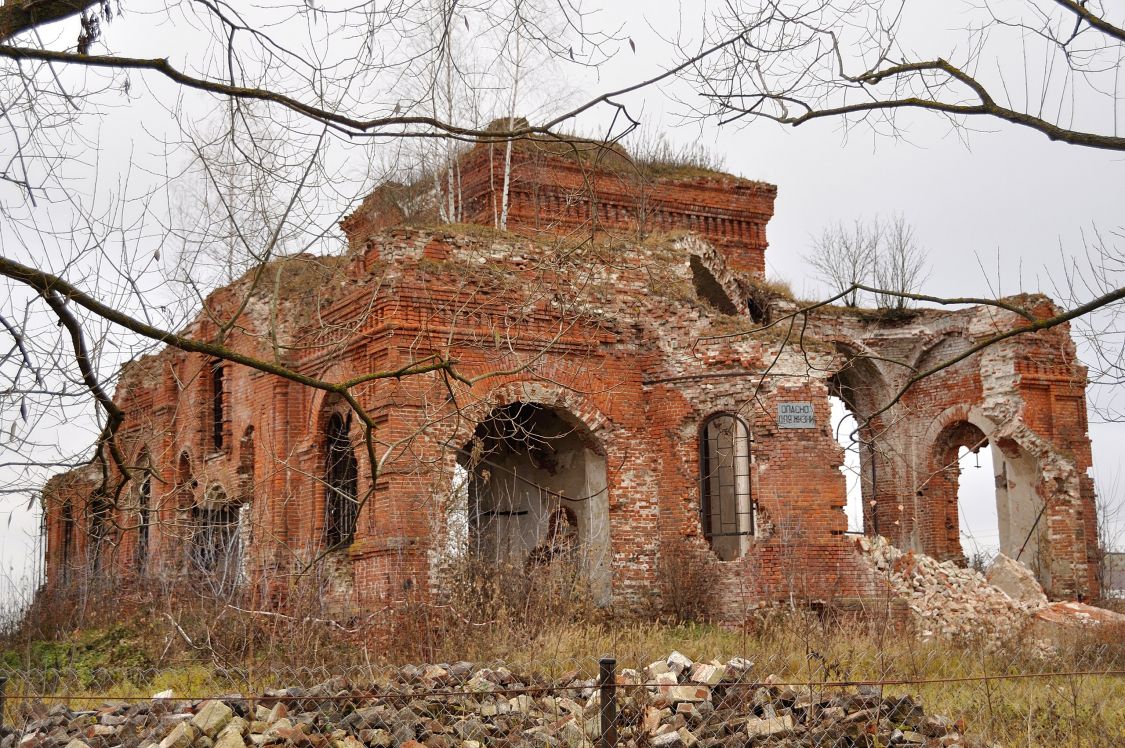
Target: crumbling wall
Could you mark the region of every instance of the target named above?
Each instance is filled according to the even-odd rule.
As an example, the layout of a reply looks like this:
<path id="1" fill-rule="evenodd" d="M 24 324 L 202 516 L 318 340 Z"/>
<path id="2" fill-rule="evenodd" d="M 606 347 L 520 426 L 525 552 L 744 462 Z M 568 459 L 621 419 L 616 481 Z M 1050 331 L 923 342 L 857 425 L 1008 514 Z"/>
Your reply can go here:
<path id="1" fill-rule="evenodd" d="M 912 373 L 946 361 L 1014 320 L 993 310 L 873 312 L 824 308 L 805 321 L 783 315 L 794 303 L 780 298 L 772 308 L 750 293 L 764 263 L 765 233 L 775 190 L 767 185 L 705 174 L 651 182 L 640 195 L 620 172 L 599 175 L 594 199 L 578 200 L 580 167 L 524 154 L 510 221 L 521 234 L 479 229 L 376 228 L 385 217 L 375 199 L 345 224 L 352 250 L 346 257 L 281 260 L 214 294 L 188 334 L 211 340 L 222 330 L 231 349 L 280 362 L 308 376 L 334 383 L 439 357 L 456 361 L 459 378 L 442 373 L 373 379 L 352 391 L 374 423 L 373 460 L 356 421 L 348 434 L 356 462 L 356 524 L 342 547 L 326 548 L 327 423 L 346 406 L 336 396 L 243 367 L 223 363 L 223 420 L 216 431 L 213 360 L 167 349 L 127 372 L 115 397 L 127 412 L 126 451 L 149 456 L 157 509 L 145 567 L 117 562 L 127 576 L 176 568 L 192 535 L 191 511 L 222 495 L 248 517 L 245 583 L 259 596 L 283 600 L 290 576 L 319 557 L 327 570 L 321 591 L 327 605 L 356 609 L 441 594 L 436 565 L 458 536 L 475 538 L 493 556 L 508 542 L 508 559 L 533 571 L 558 509 L 572 512 L 589 588 L 599 602 L 659 611 L 687 587 L 707 592 L 694 601 L 707 615 L 737 619 L 764 601 L 845 602 L 884 596 L 888 590 L 847 540 L 842 452 L 831 431 L 829 395 L 841 396 L 860 421 L 866 531 L 944 559 L 957 557 L 956 477 L 946 470 L 952 450 L 984 441 L 998 456 L 1004 553 L 1028 561 L 1053 596 L 1092 593 L 1093 503 L 1083 397 L 1085 378 L 1064 328 L 1010 340 L 941 370 L 901 392 Z M 748 470 L 754 522 L 719 561 L 702 523 L 701 427 L 716 413 L 740 419 L 749 432 Z M 551 450 L 502 449 L 483 463 L 472 459 L 474 433 L 497 412 L 521 403 L 548 411 L 572 430 L 538 424 Z M 478 150 L 465 195 L 484 195 L 488 154 Z M 499 496 L 500 474 L 522 473 L 525 480 L 519 502 Z M 563 236 L 593 219 L 604 227 L 574 247 Z M 463 501 L 452 489 L 459 462 L 471 479 Z M 480 515 L 522 511 L 501 522 L 480 524 Z M 48 499 L 48 524 L 57 539 L 61 520 Z M 137 546 L 137 533 L 125 532 L 119 547 Z"/>
<path id="2" fill-rule="evenodd" d="M 1012 313 L 977 307 L 958 311 L 914 310 L 899 314 L 837 311 L 817 319 L 817 334 L 833 341 L 842 352 L 861 348 L 871 354 L 865 366 L 878 374 L 867 378 L 868 394 L 855 409 L 860 421 L 871 419 L 864 438 L 869 441 L 877 479 L 864 485 L 865 529 L 887 536 L 900 548 L 912 548 L 940 559 L 962 559 L 958 528 L 956 448 L 992 449 L 996 474 L 1001 552 L 1032 567 L 1051 596 L 1062 597 L 1097 593 L 1090 560 L 1097 543 L 1089 528 L 1095 513 L 1089 476 L 1090 456 L 1084 394 L 1086 379 L 1065 326 L 1003 340 L 959 361 L 955 361 L 973 345 L 1024 322 Z M 1053 307 L 1042 296 L 1010 299 L 1047 316 Z M 909 379 L 918 372 L 934 372 L 906 389 Z"/>

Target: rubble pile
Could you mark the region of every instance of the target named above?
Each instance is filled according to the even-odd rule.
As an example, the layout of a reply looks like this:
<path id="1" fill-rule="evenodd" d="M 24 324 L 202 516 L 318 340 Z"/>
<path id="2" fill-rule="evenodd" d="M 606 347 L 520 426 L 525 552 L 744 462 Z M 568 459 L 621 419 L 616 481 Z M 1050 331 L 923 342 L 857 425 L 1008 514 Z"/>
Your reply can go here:
<path id="1" fill-rule="evenodd" d="M 463 663 L 405 667 L 383 682 L 358 687 L 339 677 L 314 687 L 272 690 L 250 699 L 236 694 L 199 702 L 179 700 L 169 691 L 138 703 L 109 703 L 98 709 L 80 710 L 35 702 L 24 707 L 26 722 L 21 731 L 7 733 L 0 741 L 0 748 L 324 748 L 592 748 L 603 745 L 599 684 L 570 675 L 555 680 L 536 675 L 518 676 L 502 665 L 480 668 Z M 873 686 L 833 690 L 783 685 L 774 675 L 756 679 L 751 661 L 695 662 L 676 652 L 640 671 L 625 669 L 616 676 L 617 748 L 743 748 L 747 746 L 980 746 L 963 735 L 965 725 L 940 716 L 926 715 L 920 703 L 908 696 L 890 697 Z"/>
<path id="2" fill-rule="evenodd" d="M 921 638 L 978 639 L 999 643 L 1011 640 L 1022 632 L 1034 614 L 1046 604 L 1046 599 L 1028 595 L 1022 600 L 1016 600 L 991 583 L 979 571 L 961 567 L 951 561 L 941 562 L 927 555 L 898 549 L 882 536 L 858 538 L 857 544 L 864 557 L 881 576 L 888 580 L 894 592 L 905 600 L 916 621 Z"/>

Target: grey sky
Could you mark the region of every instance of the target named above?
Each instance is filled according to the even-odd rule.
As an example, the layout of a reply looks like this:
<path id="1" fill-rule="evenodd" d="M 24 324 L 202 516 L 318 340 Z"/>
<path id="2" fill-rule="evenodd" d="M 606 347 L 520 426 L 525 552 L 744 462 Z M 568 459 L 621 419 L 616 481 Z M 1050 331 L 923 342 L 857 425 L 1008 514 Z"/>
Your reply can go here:
<path id="1" fill-rule="evenodd" d="M 651 131 L 664 131 L 673 142 L 699 142 L 724 157 L 728 171 L 778 185 L 777 214 L 769 226 L 768 274 L 791 284 L 798 296 L 813 298 L 824 291 L 802 261 L 811 235 L 830 222 L 901 212 L 915 228 L 932 266 L 926 292 L 945 295 L 979 295 L 1054 290 L 1064 264 L 1083 253 L 1083 233 L 1097 227 L 1107 231 L 1125 225 L 1125 155 L 1052 143 L 1039 134 L 993 122 L 978 123 L 988 131 L 970 133 L 967 147 L 944 120 L 921 112 L 903 115 L 906 138 L 890 140 L 860 126 L 845 135 L 839 122 L 825 121 L 790 130 L 767 122 L 718 129 L 713 123 L 686 123 L 674 116 L 684 105 L 667 100 L 662 89 L 650 89 L 625 100 Z M 623 45 L 614 61 L 588 77 L 568 80 L 572 104 L 588 95 L 625 86 L 656 73 L 676 55 L 663 39 L 697 22 L 701 4 L 648 1 L 643 4 L 607 3 L 604 15 L 591 21 L 621 27 L 637 46 L 635 54 Z M 173 104 L 166 96 L 156 104 L 137 80 L 133 99 L 110 117 L 111 130 L 99 133 L 103 158 L 160 172 L 160 133 L 147 133 L 141 125 L 147 114 Z M 0 566 L 17 579 L 28 570 L 34 519 L 22 506 L 26 498 L 0 498 Z M 107 37 L 117 51 L 139 55 L 159 48 L 177 34 L 174 24 L 151 27 L 149 17 L 128 14 L 108 27 Z M 1121 504 L 1119 444 L 1125 439 L 1125 426 L 1093 423 L 1095 479 L 1103 493 L 1114 487 L 1112 501 Z M 972 481 L 974 494 L 965 508 L 969 525 L 980 526 L 995 514 L 987 482 Z M 41 441 L 62 440 L 81 445 L 91 439 L 88 423 L 51 424 L 38 435 Z M 956 9 L 941 17 L 931 6 L 933 39 L 915 39 L 922 46 L 954 33 L 961 20 Z M 47 249 L 42 264 L 58 268 L 61 260 Z M 598 119 L 583 121 L 584 133 L 597 131 Z M 1017 48 L 1000 44 L 997 54 L 1012 54 Z M 682 100 L 692 101 L 682 87 L 672 87 Z M 1105 102 L 1089 101 L 1093 109 Z"/>

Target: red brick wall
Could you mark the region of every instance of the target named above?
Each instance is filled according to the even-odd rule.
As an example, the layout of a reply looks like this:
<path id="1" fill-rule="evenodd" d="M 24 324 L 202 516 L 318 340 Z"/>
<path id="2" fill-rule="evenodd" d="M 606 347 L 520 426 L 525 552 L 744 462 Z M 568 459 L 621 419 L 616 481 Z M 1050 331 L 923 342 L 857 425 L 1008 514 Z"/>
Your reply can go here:
<path id="1" fill-rule="evenodd" d="M 817 317 L 802 338 L 778 334 L 728 335 L 754 326 L 743 314 L 727 316 L 693 295 L 689 255 L 695 254 L 721 279 L 737 272 L 761 275 L 774 188 L 733 178 L 656 180 L 639 189 L 619 172 L 593 175 L 594 198 L 583 197 L 589 174 L 557 157 L 518 151 L 510 234 L 377 228 L 389 218 L 376 200 L 345 221 L 352 251 L 346 258 L 297 258 L 275 262 L 265 270 L 282 290 L 278 297 L 245 279 L 213 294 L 190 334 L 209 340 L 232 314 L 226 345 L 333 383 L 440 357 L 454 359 L 461 379 L 435 374 L 377 379 L 352 390 L 373 421 L 374 472 L 359 422 L 352 430 L 362 504 L 354 544 L 334 557 L 325 601 L 344 607 L 431 593 L 433 555 L 441 553 L 439 498 L 448 488 L 454 455 L 492 408 L 518 400 L 539 402 L 580 420 L 606 462 L 613 603 L 651 610 L 669 603 L 668 574 L 704 572 L 714 590 L 713 612 L 737 619 L 762 601 L 795 598 L 813 602 L 884 595 L 845 535 L 843 456 L 830 428 L 829 381 L 841 368 L 843 346 L 878 354 L 864 375 L 873 385 L 861 405 L 869 411 L 896 393 L 908 368 L 887 363 L 893 357 L 923 365 L 978 337 L 989 315 L 976 312 L 924 312 L 905 322 L 849 313 Z M 229 499 L 250 503 L 253 535 L 247 562 L 253 588 L 270 597 L 284 594 L 289 574 L 324 550 L 324 423 L 337 402 L 322 391 L 239 366 L 226 364 L 224 448 L 211 449 L 208 359 L 167 349 L 126 369 L 115 397 L 127 413 L 126 453 L 151 455 L 161 522 L 153 528 L 151 572 L 180 565 L 191 531 L 184 511 L 218 485 Z M 958 419 L 1011 416 L 987 436 L 1015 440 L 1075 489 L 1049 504 L 1056 595 L 1092 590 L 1093 512 L 1083 395 L 1086 378 L 1062 329 L 998 347 L 922 381 L 863 430 L 878 449 L 867 528 L 945 558 L 956 554 L 955 485 L 922 479 L 957 441 L 941 434 Z M 742 559 L 719 563 L 708 547 L 700 523 L 699 425 L 720 410 L 738 413 L 749 423 L 753 438 L 752 488 L 761 530 Z M 57 585 L 61 530 L 57 503 L 68 495 L 81 504 L 92 490 L 85 474 L 55 479 L 47 490 L 49 580 Z M 480 146 L 463 163 L 465 205 L 471 219 L 489 223 L 488 149 Z M 814 402 L 815 429 L 778 429 L 777 405 L 784 402 Z M 622 240 L 645 219 L 664 229 L 692 228 L 718 247 L 671 237 Z M 557 251 L 568 229 L 602 226 L 598 241 Z M 129 570 L 135 534 L 125 529 L 119 540 L 118 568 Z M 195 483 L 184 485 L 180 456 L 184 455 Z"/>

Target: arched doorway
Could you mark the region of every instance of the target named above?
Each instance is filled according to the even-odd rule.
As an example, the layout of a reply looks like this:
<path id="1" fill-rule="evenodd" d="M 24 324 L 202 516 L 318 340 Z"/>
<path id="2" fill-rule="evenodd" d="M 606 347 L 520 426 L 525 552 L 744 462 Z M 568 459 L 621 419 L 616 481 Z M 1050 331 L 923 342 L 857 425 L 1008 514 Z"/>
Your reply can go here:
<path id="1" fill-rule="evenodd" d="M 468 474 L 466 509 L 468 551 L 483 560 L 528 565 L 529 569 L 571 552 L 580 564 L 596 600 L 608 603 L 610 593 L 609 526 L 605 451 L 586 426 L 569 412 L 533 402 L 518 401 L 495 409 L 475 429 L 472 437 L 458 455 L 458 463 Z"/>
<path id="2" fill-rule="evenodd" d="M 1038 472 L 1035 460 L 1013 440 L 1002 438 L 994 441 L 986 431 L 988 423 L 974 419 L 955 421 L 944 426 L 932 443 L 929 472 L 917 491 L 924 508 L 923 550 L 941 559 L 974 563 L 991 561 L 997 552 L 1022 562 L 1034 571 L 1046 587 L 1049 570 L 1040 558 L 1040 540 L 1045 532 L 1044 503 L 1037 489 Z"/>

